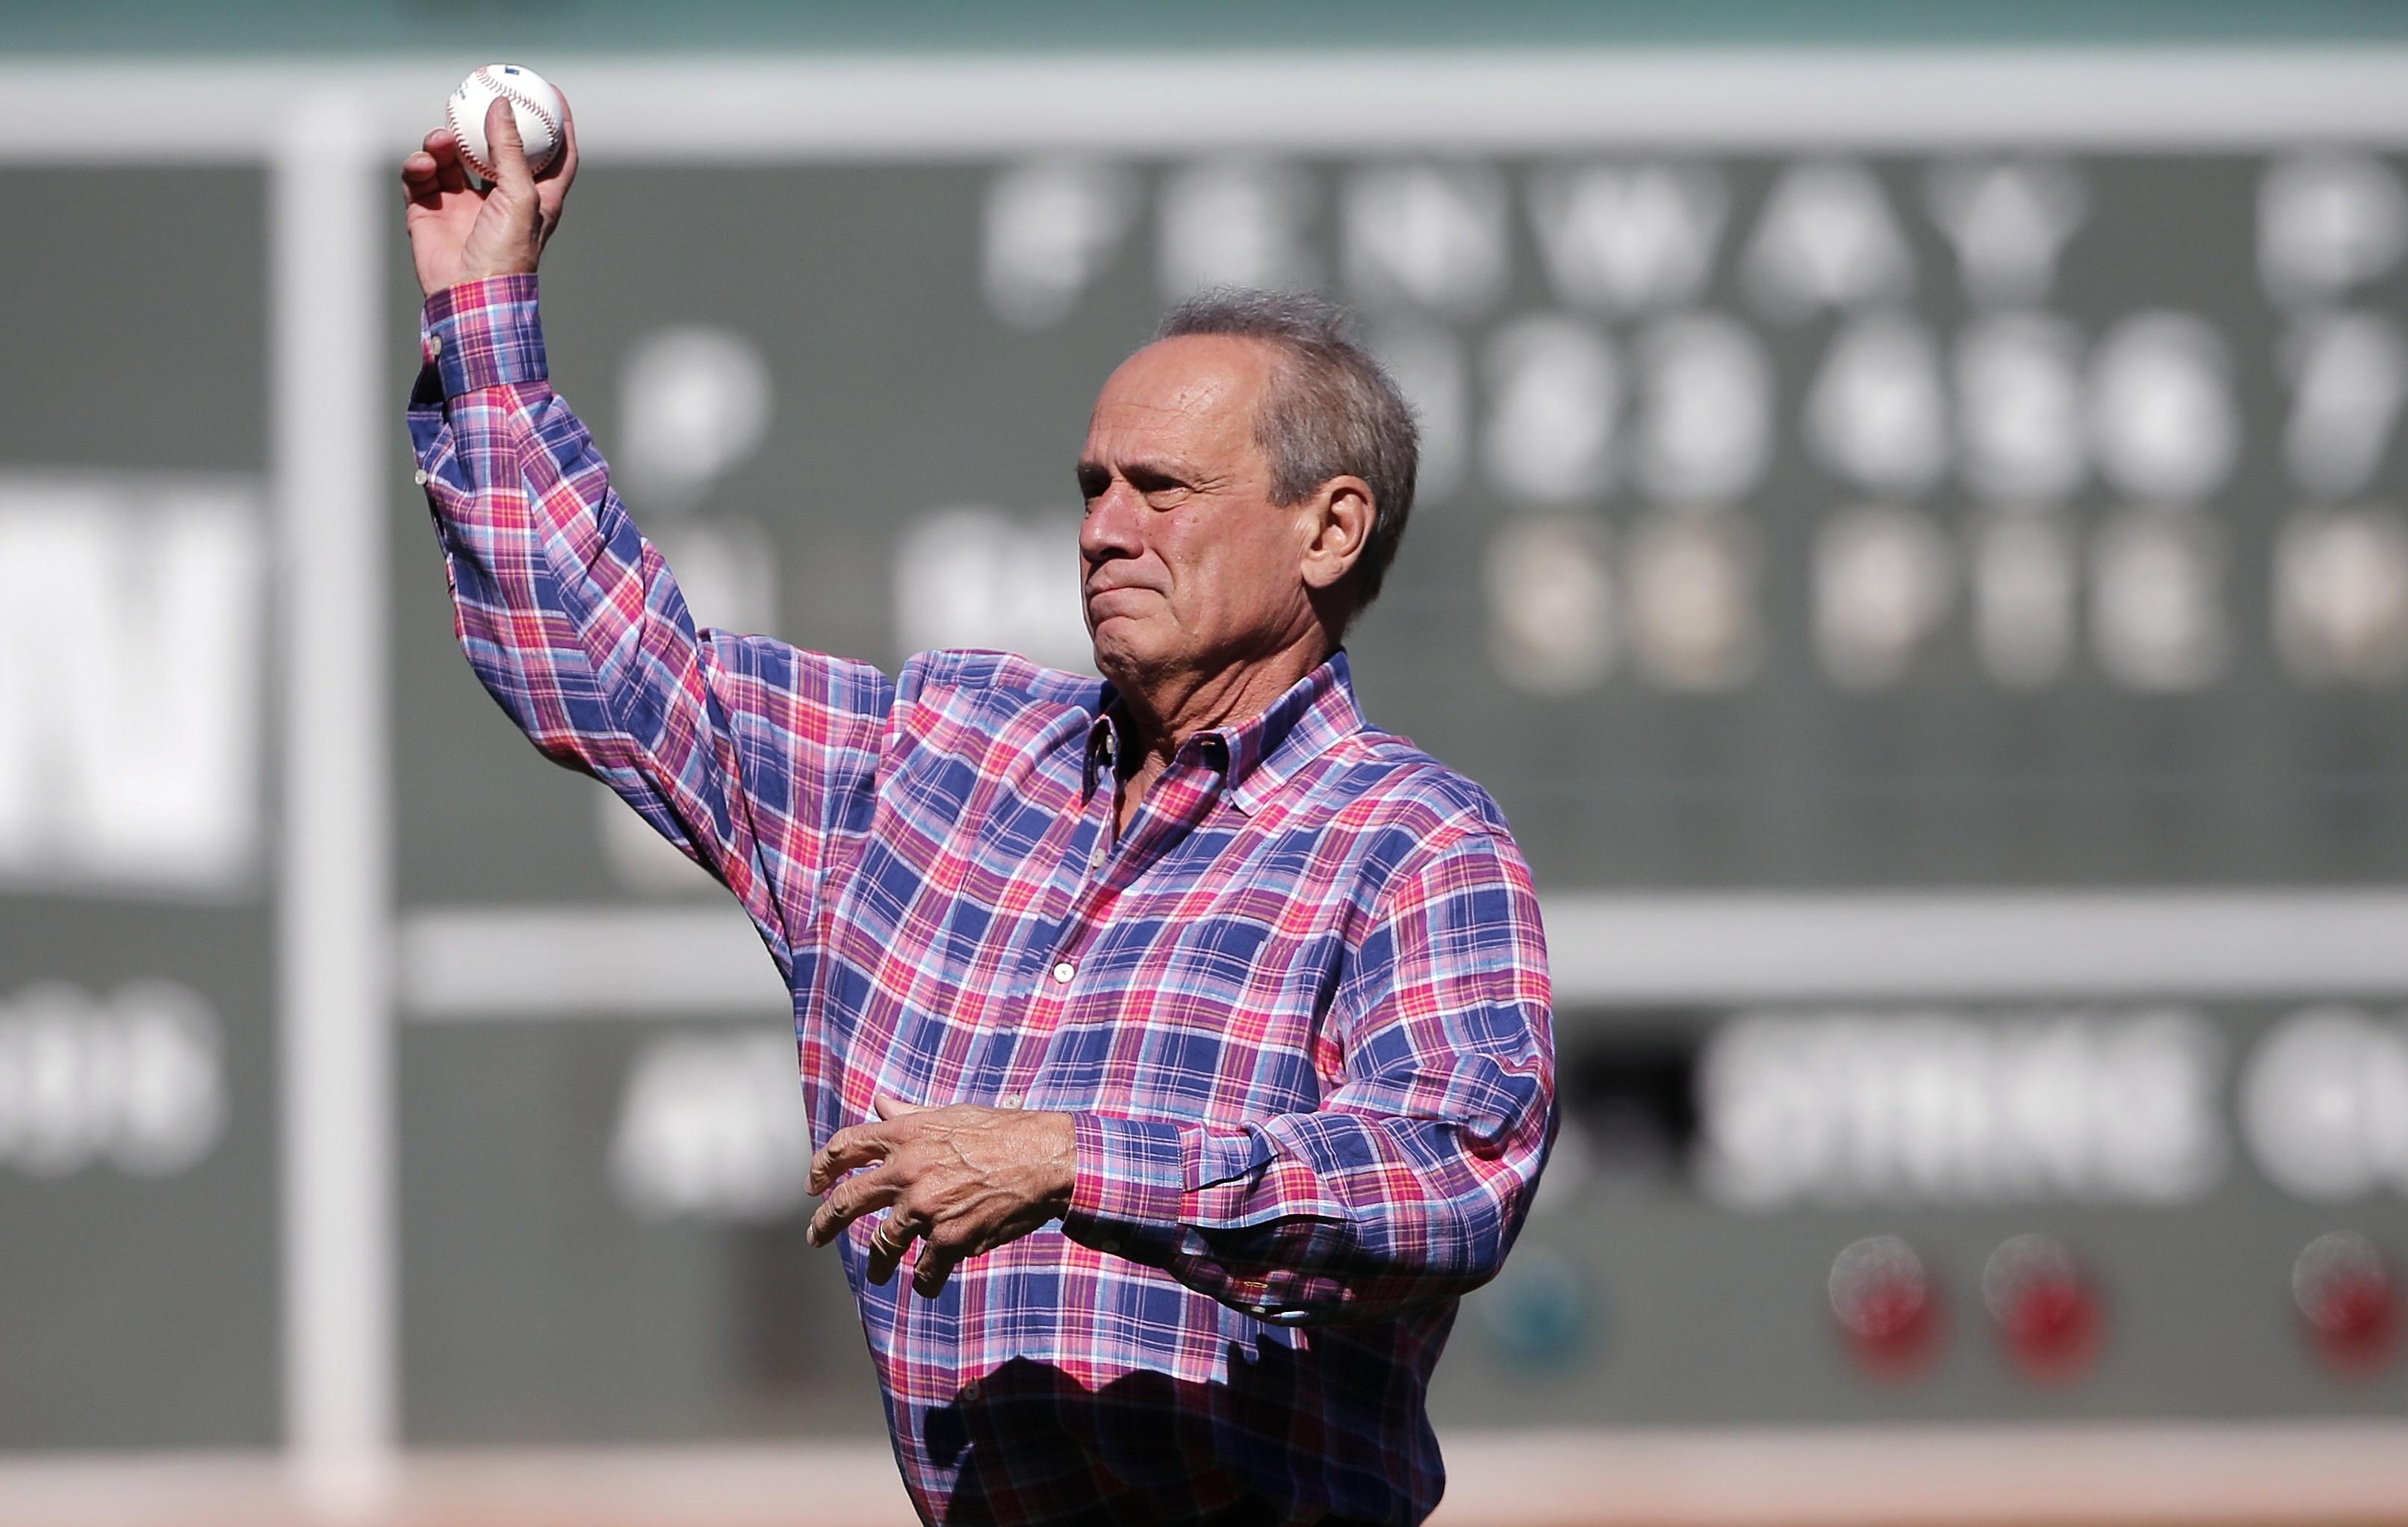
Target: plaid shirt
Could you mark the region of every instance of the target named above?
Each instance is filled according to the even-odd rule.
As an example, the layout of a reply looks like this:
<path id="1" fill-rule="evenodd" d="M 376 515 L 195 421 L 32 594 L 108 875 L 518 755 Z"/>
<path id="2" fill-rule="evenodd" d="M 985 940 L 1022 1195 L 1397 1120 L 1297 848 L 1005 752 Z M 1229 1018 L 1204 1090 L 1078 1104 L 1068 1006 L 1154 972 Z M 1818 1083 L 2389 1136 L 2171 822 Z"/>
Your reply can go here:
<path id="1" fill-rule="evenodd" d="M 1116 842 L 1113 762 L 1127 739 L 1108 685 L 994 651 L 923 653 L 893 682 L 872 666 L 694 626 L 670 574 L 624 510 L 588 432 L 550 389 L 531 277 L 455 287 L 428 303 L 410 426 L 445 554 L 461 642 L 482 682 L 545 754 L 597 776 L 737 894 L 789 982 L 814 1142 L 869 1116 L 873 1095 L 1066 1111 L 1076 1118 L 1077 1187 L 1062 1221 L 965 1263 L 935 1300 L 865 1280 L 867 1217 L 838 1243 L 875 1358 L 903 1477 L 923 1516 L 947 1521 L 1421 1520 L 1444 1480 L 1423 1397 L 1462 1293 L 1494 1275 L 1519 1227 L 1554 1127 L 1550 987 L 1529 875 L 1494 803 L 1476 786 L 1361 717 L 1340 653 L 1253 720 L 1187 738 Z"/>

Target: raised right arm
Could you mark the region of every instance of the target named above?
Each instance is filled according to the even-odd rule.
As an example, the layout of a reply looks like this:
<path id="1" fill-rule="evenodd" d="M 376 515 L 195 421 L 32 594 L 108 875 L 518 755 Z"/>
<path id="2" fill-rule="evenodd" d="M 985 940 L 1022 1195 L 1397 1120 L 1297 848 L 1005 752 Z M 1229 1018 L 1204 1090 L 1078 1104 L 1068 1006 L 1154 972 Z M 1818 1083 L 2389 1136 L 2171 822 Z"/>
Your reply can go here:
<path id="1" fill-rule="evenodd" d="M 548 757 L 599 778 L 737 894 L 785 964 L 834 835 L 865 809 L 893 688 L 878 670 L 758 637 L 696 631 L 670 571 L 624 510 L 586 427 L 550 389 L 531 276 L 508 276 L 445 288 L 426 303 L 423 346 L 431 360 L 411 400 L 410 426 L 446 564 L 459 642 L 485 688 Z"/>
<path id="2" fill-rule="evenodd" d="M 574 124 L 568 122 L 558 183 L 539 184 L 526 175 L 506 109 L 488 119 L 503 180 L 486 193 L 467 187 L 447 132 L 404 164 L 413 250 L 423 287 L 423 370 L 410 402 L 411 435 L 446 560 L 459 640 L 484 686 L 549 757 L 599 777 L 739 897 L 788 974 L 833 837 L 864 819 L 893 688 L 875 669 L 756 637 L 696 631 L 668 568 L 630 521 L 587 430 L 550 388 L 538 309 L 534 263 L 574 167 Z"/>

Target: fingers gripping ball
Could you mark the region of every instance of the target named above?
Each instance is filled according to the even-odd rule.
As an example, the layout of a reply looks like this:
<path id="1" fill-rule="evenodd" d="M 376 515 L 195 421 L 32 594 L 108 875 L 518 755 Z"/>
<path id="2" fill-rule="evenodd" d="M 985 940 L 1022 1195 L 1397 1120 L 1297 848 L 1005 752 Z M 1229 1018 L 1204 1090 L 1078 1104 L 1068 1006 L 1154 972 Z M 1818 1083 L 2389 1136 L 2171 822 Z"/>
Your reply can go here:
<path id="1" fill-rule="evenodd" d="M 447 124 L 457 137 L 466 164 L 485 181 L 497 178 L 493 156 L 485 138 L 485 122 L 490 106 L 497 99 L 509 99 L 530 172 L 540 173 L 559 152 L 565 107 L 557 91 L 538 74 L 518 64 L 494 64 L 478 68 L 453 91 L 447 104 Z"/>

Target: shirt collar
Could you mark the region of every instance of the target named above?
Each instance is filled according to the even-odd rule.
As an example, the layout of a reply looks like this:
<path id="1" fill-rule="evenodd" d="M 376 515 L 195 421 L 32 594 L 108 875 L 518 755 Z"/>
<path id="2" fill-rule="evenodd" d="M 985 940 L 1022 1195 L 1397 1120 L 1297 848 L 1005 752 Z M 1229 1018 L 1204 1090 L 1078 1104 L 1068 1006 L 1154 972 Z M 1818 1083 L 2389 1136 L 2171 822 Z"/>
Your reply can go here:
<path id="1" fill-rule="evenodd" d="M 1290 688 L 1262 712 L 1247 720 L 1194 735 L 1182 745 L 1182 753 L 1194 749 L 1199 761 L 1221 767 L 1227 797 L 1240 810 L 1253 815 L 1295 773 L 1336 743 L 1363 730 L 1367 724 L 1353 691 L 1348 655 L 1341 649 Z M 1089 731 L 1086 753 L 1086 787 L 1091 792 L 1111 772 L 1123 739 L 1123 723 L 1114 690 L 1107 683 L 1097 715 Z"/>

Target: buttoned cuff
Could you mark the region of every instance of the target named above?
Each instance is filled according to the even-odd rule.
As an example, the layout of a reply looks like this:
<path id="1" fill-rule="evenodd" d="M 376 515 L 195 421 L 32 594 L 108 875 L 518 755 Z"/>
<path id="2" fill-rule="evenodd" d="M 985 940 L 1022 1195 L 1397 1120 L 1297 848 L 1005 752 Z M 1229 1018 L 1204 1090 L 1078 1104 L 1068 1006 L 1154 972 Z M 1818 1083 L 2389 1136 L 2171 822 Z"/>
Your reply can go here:
<path id="1" fill-rule="evenodd" d="M 1189 1227 L 1251 1223 L 1246 1194 L 1274 1153 L 1268 1138 L 1256 1129 L 1219 1135 L 1194 1124 L 1126 1119 L 1083 1112 L 1073 1115 L 1077 1149 L 1074 1187 L 1063 1227 L 1073 1238 L 1108 1251 L 1123 1250 L 1125 1240 L 1179 1235 Z"/>
<path id="2" fill-rule="evenodd" d="M 448 287 L 427 299 L 422 314 L 422 356 L 437 370 L 445 399 L 455 399 L 483 388 L 548 379 L 548 364 L 538 307 L 538 278 L 532 274 L 489 278 Z"/>
<path id="3" fill-rule="evenodd" d="M 1065 1232 L 1107 1251 L 1115 1228 L 1160 1231 L 1179 1225 L 1188 1180 L 1183 1127 L 1172 1122 L 1127 1120 L 1088 1112 L 1075 1113 L 1076 1173 L 1070 1206 L 1064 1218 Z"/>

